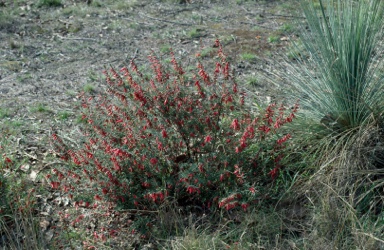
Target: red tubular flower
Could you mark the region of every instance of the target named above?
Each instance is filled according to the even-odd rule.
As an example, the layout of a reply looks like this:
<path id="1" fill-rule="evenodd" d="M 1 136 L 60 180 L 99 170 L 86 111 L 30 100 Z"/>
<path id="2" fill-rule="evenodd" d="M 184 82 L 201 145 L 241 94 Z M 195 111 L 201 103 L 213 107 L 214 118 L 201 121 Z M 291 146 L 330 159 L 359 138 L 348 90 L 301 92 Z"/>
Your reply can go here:
<path id="1" fill-rule="evenodd" d="M 60 185 L 60 182 L 51 182 L 50 184 L 52 189 L 58 189 Z"/>
<path id="2" fill-rule="evenodd" d="M 282 124 L 283 126 L 283 124 L 280 118 L 278 117 L 275 122 L 274 124 L 274 128 L 277 129 L 281 127 Z"/>
<path id="3" fill-rule="evenodd" d="M 220 179 L 221 183 L 225 178 L 225 175 L 223 174 L 220 175 Z"/>
<path id="4" fill-rule="evenodd" d="M 226 206 L 227 204 L 233 201 L 237 198 L 241 198 L 242 197 L 238 195 L 240 194 L 234 194 L 230 195 L 230 196 L 223 199 L 219 202 L 219 208 Z"/>
<path id="5" fill-rule="evenodd" d="M 199 164 L 198 168 L 201 173 L 205 172 L 204 171 L 204 169 L 203 164 Z"/>
<path id="6" fill-rule="evenodd" d="M 161 131 L 162 135 L 163 138 L 167 138 L 168 137 L 167 133 L 165 129 L 164 129 Z"/>
<path id="7" fill-rule="evenodd" d="M 154 158 L 152 158 L 151 157 L 150 162 L 152 165 L 156 165 L 158 163 L 158 159 Z"/>
<path id="8" fill-rule="evenodd" d="M 214 47 L 221 47 L 221 45 L 219 39 L 216 39 L 214 45 Z"/>
<path id="9" fill-rule="evenodd" d="M 187 188 L 187 192 L 191 194 L 196 193 L 200 193 L 200 190 L 198 188 L 191 186 L 190 186 Z"/>
<path id="10" fill-rule="evenodd" d="M 95 195 L 94 198 L 95 200 L 100 201 L 103 199 L 98 195 Z"/>
<path id="11" fill-rule="evenodd" d="M 116 170 L 117 171 L 121 171 L 122 169 L 118 162 L 117 161 L 113 161 L 115 171 Z"/>
<path id="12" fill-rule="evenodd" d="M 200 63 L 199 62 L 197 67 L 200 69 L 198 73 L 203 80 L 207 85 L 210 85 L 211 84 L 209 76 L 204 69 L 203 65 Z"/>
<path id="13" fill-rule="evenodd" d="M 250 205 L 246 203 L 242 203 L 244 204 L 241 204 L 241 208 L 242 207 L 244 211 L 247 211 L 247 209 L 249 206 Z"/>
<path id="14" fill-rule="evenodd" d="M 81 165 L 81 163 L 77 156 L 73 151 L 69 150 L 68 153 L 71 157 L 73 161 L 76 165 Z"/>
<path id="15" fill-rule="evenodd" d="M 263 131 L 266 133 L 268 133 L 270 130 L 270 128 L 264 125 L 260 127 L 259 126 L 258 130 Z"/>
<path id="16" fill-rule="evenodd" d="M 235 203 L 230 203 L 225 205 L 225 208 L 227 211 L 232 209 L 239 205 L 239 203 L 237 202 L 233 202 Z"/>
<path id="17" fill-rule="evenodd" d="M 179 66 L 175 58 L 174 52 L 172 51 L 170 52 L 171 56 L 171 62 L 173 65 L 174 69 L 179 75 L 183 75 L 185 73 L 182 68 L 182 67 Z"/>
<path id="18" fill-rule="evenodd" d="M 279 170 L 279 166 L 278 166 L 273 169 L 268 173 L 271 177 L 273 180 L 277 177 Z"/>
<path id="19" fill-rule="evenodd" d="M 147 188 L 149 188 L 151 185 L 147 182 L 143 182 L 142 185 L 142 187 Z"/>
<path id="20" fill-rule="evenodd" d="M 228 103 L 233 102 L 233 100 L 232 95 L 227 95 L 227 97 L 225 101 L 223 102 Z"/>
<path id="21" fill-rule="evenodd" d="M 205 143 L 208 143 L 212 141 L 212 137 L 209 135 L 207 135 L 204 140 Z"/>
<path id="22" fill-rule="evenodd" d="M 288 134 L 286 135 L 281 138 L 277 140 L 277 143 L 280 145 L 292 137 L 290 136 L 292 135 Z"/>
<path id="23" fill-rule="evenodd" d="M 233 92 L 236 93 L 238 92 L 237 86 L 236 82 L 233 86 Z"/>
<path id="24" fill-rule="evenodd" d="M 137 66 L 134 61 L 135 60 L 131 60 L 130 65 L 131 68 L 133 72 L 134 72 L 140 77 L 142 77 L 142 75 L 140 71 L 139 71 Z"/>
<path id="25" fill-rule="evenodd" d="M 223 73 L 226 80 L 227 79 L 229 78 L 230 68 L 229 62 L 226 62 L 226 63 L 223 69 Z M 235 94 L 237 92 L 237 88 L 235 88 L 233 90 Z"/>
<path id="26" fill-rule="evenodd" d="M 295 114 L 293 113 L 291 113 L 289 117 L 290 117 L 291 121 L 294 117 L 295 119 Z"/>
<path id="27" fill-rule="evenodd" d="M 195 85 L 200 93 L 201 90 L 201 87 L 199 81 L 197 81 L 196 80 Z"/>
<path id="28" fill-rule="evenodd" d="M 214 73 L 217 73 L 215 74 L 220 73 L 221 65 L 218 61 L 216 64 L 216 67 Z"/>
<path id="29" fill-rule="evenodd" d="M 54 132 L 52 135 L 53 140 L 57 140 L 58 138 L 56 134 Z M 1 148 L 1 147 L 0 146 L 0 148 Z"/>
<path id="30" fill-rule="evenodd" d="M 238 119 L 234 119 L 231 124 L 230 127 L 231 128 L 235 130 L 239 130 L 240 129 L 240 125 L 239 124 Z"/>
<path id="31" fill-rule="evenodd" d="M 245 148 L 247 147 L 246 140 L 247 139 L 243 138 L 240 140 L 240 148 L 244 149 Z"/>
<path id="32" fill-rule="evenodd" d="M 157 136 L 156 141 L 159 152 L 160 151 L 164 150 L 163 149 L 163 145 L 158 138 Z"/>
<path id="33" fill-rule="evenodd" d="M 162 201 L 163 201 L 165 197 L 164 193 L 162 192 L 158 192 L 158 196 L 161 202 Z"/>

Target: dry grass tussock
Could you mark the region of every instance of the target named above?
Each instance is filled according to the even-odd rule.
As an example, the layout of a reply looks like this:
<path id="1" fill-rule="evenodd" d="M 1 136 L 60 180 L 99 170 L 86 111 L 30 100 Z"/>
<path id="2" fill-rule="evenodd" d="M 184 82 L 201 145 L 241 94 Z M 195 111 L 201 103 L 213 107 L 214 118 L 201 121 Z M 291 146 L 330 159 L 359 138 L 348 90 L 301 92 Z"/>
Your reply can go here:
<path id="1" fill-rule="evenodd" d="M 299 180 L 300 186 L 296 184 L 295 191 L 298 197 L 304 197 L 312 211 L 306 229 L 309 233 L 308 240 L 317 249 L 381 249 L 384 245 L 384 241 L 382 237 L 384 233 L 383 213 L 384 201 L 383 178 L 384 170 L 384 138 L 383 129 L 376 124 L 362 127 L 347 131 L 336 136 L 325 137 L 321 146 L 323 156 L 319 161 L 319 169 L 308 178 Z"/>

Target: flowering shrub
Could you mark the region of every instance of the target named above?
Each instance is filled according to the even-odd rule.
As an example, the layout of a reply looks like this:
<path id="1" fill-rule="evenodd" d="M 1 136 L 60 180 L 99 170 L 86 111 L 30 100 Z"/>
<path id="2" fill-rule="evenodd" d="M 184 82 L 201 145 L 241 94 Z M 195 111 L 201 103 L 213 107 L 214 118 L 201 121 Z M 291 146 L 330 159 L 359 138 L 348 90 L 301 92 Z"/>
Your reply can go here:
<path id="1" fill-rule="evenodd" d="M 189 78 L 171 51 L 171 67 L 166 68 L 155 55 L 148 56 L 155 76 L 149 78 L 139 71 L 134 61 L 130 62 L 130 67 L 121 69 L 120 74 L 114 69 L 104 72 L 108 86 L 107 93 L 99 96 L 87 96 L 82 93 L 82 119 L 85 123 L 84 132 L 85 141 L 81 149 L 70 149 L 57 134 L 53 134 L 53 144 L 64 160 L 72 162 L 79 166 L 74 170 L 65 172 L 55 169 L 52 175 L 48 175 L 52 188 L 71 192 L 75 190 L 76 184 L 88 179 L 95 200 L 106 200 L 120 203 L 126 207 L 144 210 L 152 209 L 171 198 L 176 200 L 180 206 L 193 205 L 230 209 L 237 207 L 246 210 L 251 202 L 264 196 L 259 189 L 260 182 L 271 182 L 279 173 L 282 147 L 290 137 L 289 133 L 281 136 L 278 132 L 283 125 L 292 121 L 298 108 L 297 103 L 291 111 L 282 105 L 270 104 L 262 114 L 251 115 L 245 103 L 246 95 L 240 89 L 234 77 L 220 43 L 216 41 L 218 59 L 213 72 L 209 74 L 198 59 L 196 73 Z"/>

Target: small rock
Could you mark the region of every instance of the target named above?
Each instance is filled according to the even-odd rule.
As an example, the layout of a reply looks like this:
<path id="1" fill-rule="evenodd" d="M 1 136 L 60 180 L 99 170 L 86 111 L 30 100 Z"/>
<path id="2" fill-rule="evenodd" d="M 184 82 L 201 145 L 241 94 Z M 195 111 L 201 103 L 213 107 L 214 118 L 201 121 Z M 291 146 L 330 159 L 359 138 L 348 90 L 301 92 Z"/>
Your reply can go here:
<path id="1" fill-rule="evenodd" d="M 34 182 L 36 181 L 37 175 L 38 173 L 35 171 L 33 169 L 29 175 L 29 179 Z"/>

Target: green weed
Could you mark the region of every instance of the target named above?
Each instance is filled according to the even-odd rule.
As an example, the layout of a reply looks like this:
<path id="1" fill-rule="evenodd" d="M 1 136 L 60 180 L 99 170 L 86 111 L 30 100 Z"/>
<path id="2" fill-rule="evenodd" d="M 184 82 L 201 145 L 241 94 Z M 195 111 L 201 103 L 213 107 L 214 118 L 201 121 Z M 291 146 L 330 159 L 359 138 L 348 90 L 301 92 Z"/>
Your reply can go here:
<path id="1" fill-rule="evenodd" d="M 66 120 L 70 117 L 70 113 L 66 111 L 63 111 L 58 113 L 58 118 L 61 120 Z"/>

